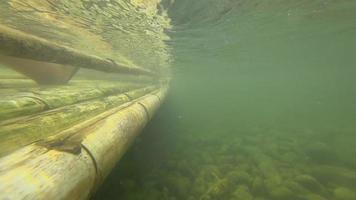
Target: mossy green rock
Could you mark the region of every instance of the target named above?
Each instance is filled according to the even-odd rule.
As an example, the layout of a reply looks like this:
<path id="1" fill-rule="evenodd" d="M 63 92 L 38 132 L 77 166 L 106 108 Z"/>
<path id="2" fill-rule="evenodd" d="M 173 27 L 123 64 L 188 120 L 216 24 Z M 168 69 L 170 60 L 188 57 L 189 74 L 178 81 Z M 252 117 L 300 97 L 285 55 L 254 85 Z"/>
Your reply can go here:
<path id="1" fill-rule="evenodd" d="M 161 194 L 162 195 L 160 191 L 154 188 L 151 188 L 151 189 L 144 192 L 145 199 L 150 200 L 158 199 L 161 198 Z"/>
<path id="2" fill-rule="evenodd" d="M 250 185 L 252 181 L 252 179 L 248 173 L 244 171 L 240 170 L 237 170 L 232 172 L 228 174 L 229 181 L 230 179 L 232 183 L 237 184 L 243 184 Z"/>
<path id="3" fill-rule="evenodd" d="M 265 193 L 266 191 L 266 189 L 264 185 L 263 179 L 259 177 L 256 177 L 252 182 L 252 184 L 251 189 L 254 194 L 261 195 Z"/>
<path id="4" fill-rule="evenodd" d="M 335 188 L 333 192 L 334 198 L 337 200 L 355 200 L 356 198 L 356 193 L 347 188 L 341 187 L 337 187 L 339 188 Z"/>
<path id="5" fill-rule="evenodd" d="M 250 192 L 248 187 L 245 185 L 242 185 L 238 186 L 236 190 L 233 192 L 231 200 L 253 200 L 253 197 Z"/>
<path id="6" fill-rule="evenodd" d="M 274 176 L 270 176 L 269 178 L 265 179 L 264 180 L 264 184 L 267 190 L 270 191 L 274 189 L 280 187 L 278 186 L 282 185 L 282 180 L 280 176 L 278 175 Z"/>
<path id="7" fill-rule="evenodd" d="M 167 177 L 166 182 L 167 186 L 171 192 L 172 191 L 177 197 L 183 197 L 187 195 L 190 189 L 191 184 L 190 180 L 186 177 L 178 175 L 174 175 L 176 176 L 171 176 Z"/>
<path id="8" fill-rule="evenodd" d="M 313 144 L 307 147 L 306 148 L 306 153 L 309 157 L 311 161 L 316 163 L 323 164 L 327 164 L 332 163 L 339 162 L 338 156 L 336 155 L 334 150 L 330 149 L 330 148 L 327 144 L 320 142 L 311 143 Z"/>
<path id="9" fill-rule="evenodd" d="M 328 200 L 323 197 L 319 195 L 315 194 L 308 194 L 305 198 L 305 200 Z"/>
<path id="10" fill-rule="evenodd" d="M 299 194 L 304 194 L 309 192 L 308 190 L 298 183 L 294 181 L 289 180 L 287 181 L 286 181 L 284 185 L 289 188 L 292 192 Z"/>
<path id="11" fill-rule="evenodd" d="M 287 187 L 281 186 L 280 187 L 272 188 L 274 189 L 270 190 L 270 197 L 274 200 L 286 200 L 293 199 L 295 196 L 293 192 L 289 189 Z"/>
<path id="12" fill-rule="evenodd" d="M 258 197 L 254 198 L 254 200 L 267 200 L 265 198 L 261 197 Z"/>
<path id="13" fill-rule="evenodd" d="M 220 180 L 219 180 L 209 188 L 209 189 L 201 198 L 201 200 L 207 200 L 220 199 L 224 199 L 227 192 L 230 188 L 231 185 L 228 179 L 222 179 Z"/>
<path id="14" fill-rule="evenodd" d="M 333 166 L 323 165 L 319 165 L 313 168 L 312 169 L 312 175 L 322 182 L 331 182 L 336 184 L 345 185 L 356 185 L 356 171 L 347 169 L 347 168 Z"/>
<path id="15" fill-rule="evenodd" d="M 303 186 L 307 189 L 313 192 L 318 192 L 322 190 L 323 186 L 313 177 L 309 175 L 298 175 L 295 179 L 296 182 Z"/>

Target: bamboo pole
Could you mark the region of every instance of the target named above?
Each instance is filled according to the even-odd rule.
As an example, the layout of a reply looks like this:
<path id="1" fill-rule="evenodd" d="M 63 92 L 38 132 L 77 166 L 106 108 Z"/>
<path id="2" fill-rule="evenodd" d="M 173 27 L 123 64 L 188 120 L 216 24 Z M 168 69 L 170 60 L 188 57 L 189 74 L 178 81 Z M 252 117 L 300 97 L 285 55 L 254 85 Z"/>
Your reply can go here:
<path id="1" fill-rule="evenodd" d="M 160 105 L 161 101 L 163 98 L 165 92 L 163 88 L 157 95 L 149 94 L 135 103 L 135 105 L 129 107 L 111 117 L 106 119 L 100 123 L 90 127 L 89 127 L 80 134 L 88 134 L 82 142 L 82 145 L 86 147 L 90 152 L 96 163 L 98 172 L 97 181 L 100 184 L 108 175 L 117 162 L 124 154 L 133 141 L 134 138 L 139 134 L 141 130 L 151 118 Z M 116 131 L 114 127 L 119 128 Z M 160 95 L 160 98 L 156 97 Z M 104 135 L 105 133 L 105 137 L 101 137 Z M 133 124 L 129 126 L 128 124 Z"/>
<path id="2" fill-rule="evenodd" d="M 44 200 L 51 199 L 55 200 L 60 199 L 88 199 L 90 196 L 111 170 L 115 164 L 122 156 L 137 135 L 149 120 L 148 116 L 152 116 L 159 106 L 165 95 L 167 88 L 160 88 L 158 93 L 152 94 L 148 94 L 141 98 L 126 105 L 122 105 L 120 109 L 114 108 L 114 113 L 107 117 L 79 131 L 75 134 L 68 138 L 66 142 L 79 139 L 80 151 L 69 153 L 57 147 L 51 148 L 40 143 L 28 145 L 0 159 L 0 192 L 0 199 L 29 199 Z"/>
<path id="3" fill-rule="evenodd" d="M 38 86 L 35 82 L 29 79 L 0 79 L 0 89 L 17 88 L 29 88 Z"/>
<path id="4" fill-rule="evenodd" d="M 23 92 L 19 91 L 16 93 L 9 93 L 9 95 L 1 95 L 0 104 L 0 121 L 16 117 L 32 114 L 76 103 L 106 96 L 125 92 L 131 89 L 135 89 L 141 86 L 140 84 L 117 82 L 111 81 L 113 82 L 102 82 L 98 84 L 87 83 L 83 84 L 73 84 L 66 86 L 44 87 L 26 90 Z"/>
<path id="5" fill-rule="evenodd" d="M 42 139 L 71 127 L 76 124 L 80 123 L 105 111 L 113 108 L 144 95 L 158 87 L 155 86 L 149 86 L 147 87 L 127 92 L 123 94 L 113 95 L 102 98 L 96 99 L 62 107 L 44 112 L 40 114 L 16 119 L 3 121 L 0 125 L 0 157 L 16 149 L 33 142 Z"/>
<path id="6" fill-rule="evenodd" d="M 110 72 L 134 74 L 139 74 L 154 75 L 151 71 L 135 66 L 129 66 L 122 64 L 110 59 L 104 59 L 97 56 L 85 54 L 74 49 L 54 43 L 38 37 L 30 35 L 20 31 L 1 25 L 0 26 L 0 54 L 7 56 L 33 60 L 38 61 L 78 67 L 93 69 L 101 71 Z"/>
<path id="7" fill-rule="evenodd" d="M 0 70 L 0 80 L 3 79 L 27 79 L 26 77 L 20 74 L 13 73 L 9 74 L 4 73 L 4 74 L 2 74 L 3 72 Z"/>

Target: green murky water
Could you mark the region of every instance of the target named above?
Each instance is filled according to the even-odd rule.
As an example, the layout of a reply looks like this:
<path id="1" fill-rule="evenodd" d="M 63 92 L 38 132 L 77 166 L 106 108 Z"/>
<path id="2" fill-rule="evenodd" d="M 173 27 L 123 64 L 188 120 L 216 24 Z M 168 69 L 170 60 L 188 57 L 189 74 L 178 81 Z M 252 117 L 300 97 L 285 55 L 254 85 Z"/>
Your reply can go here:
<path id="1" fill-rule="evenodd" d="M 356 200 L 356 91 L 355 87 L 356 61 L 356 2 L 351 0 L 268 0 L 264 1 L 250 0 L 201 0 L 197 1 L 177 0 L 163 3 L 167 7 L 174 26 L 168 33 L 172 39 L 168 41 L 174 52 L 174 77 L 169 97 L 155 118 L 98 192 L 95 199 L 158 200 L 252 200 Z"/>

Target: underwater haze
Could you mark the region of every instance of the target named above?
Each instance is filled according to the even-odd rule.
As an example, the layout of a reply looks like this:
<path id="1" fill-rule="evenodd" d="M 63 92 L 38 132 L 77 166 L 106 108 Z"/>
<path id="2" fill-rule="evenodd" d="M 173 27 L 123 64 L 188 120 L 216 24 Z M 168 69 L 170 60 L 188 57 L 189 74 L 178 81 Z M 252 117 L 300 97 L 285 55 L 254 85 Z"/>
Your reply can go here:
<path id="1" fill-rule="evenodd" d="M 118 165 L 96 195 L 95 199 L 156 200 L 356 200 L 356 88 L 356 0 L 195 0 L 162 1 L 174 26 L 166 32 L 172 38 L 167 42 L 174 54 L 173 78 L 169 98 L 130 151 Z"/>

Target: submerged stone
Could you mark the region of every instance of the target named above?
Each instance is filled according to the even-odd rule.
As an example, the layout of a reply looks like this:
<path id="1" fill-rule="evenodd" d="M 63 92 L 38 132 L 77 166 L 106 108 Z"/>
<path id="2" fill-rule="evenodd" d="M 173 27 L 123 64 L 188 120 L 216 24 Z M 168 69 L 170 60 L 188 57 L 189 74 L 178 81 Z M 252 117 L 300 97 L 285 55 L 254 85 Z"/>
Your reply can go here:
<path id="1" fill-rule="evenodd" d="M 334 198 L 337 200 L 355 200 L 356 198 L 356 193 L 353 191 L 347 188 L 343 187 L 337 187 L 339 188 L 335 188 L 333 192 Z"/>
<path id="2" fill-rule="evenodd" d="M 296 182 L 303 186 L 307 189 L 314 192 L 318 192 L 321 191 L 323 186 L 313 177 L 309 175 L 300 175 L 295 178 Z"/>
<path id="3" fill-rule="evenodd" d="M 260 195 L 264 194 L 266 190 L 262 179 L 263 178 L 257 177 L 252 181 L 251 191 L 252 189 L 253 194 Z"/>
<path id="4" fill-rule="evenodd" d="M 239 185 L 235 191 L 233 192 L 231 200 L 253 200 L 253 197 L 249 191 L 249 188 L 245 185 Z"/>
<path id="5" fill-rule="evenodd" d="M 185 197 L 188 193 L 190 189 L 191 184 L 190 180 L 186 177 L 179 175 L 174 175 L 176 176 L 171 176 L 167 177 L 167 185 L 170 191 L 171 191 L 178 197 Z"/>
<path id="6" fill-rule="evenodd" d="M 326 183 L 333 183 L 345 185 L 356 185 L 356 172 L 352 170 L 350 170 L 346 168 L 333 166 L 325 165 L 319 165 L 314 167 L 316 168 L 312 168 L 312 175 L 315 177 L 319 180 Z"/>
<path id="7" fill-rule="evenodd" d="M 315 142 L 306 148 L 306 153 L 310 158 L 311 161 L 317 163 L 321 164 L 325 164 L 339 162 L 339 160 L 334 150 L 330 149 L 328 145 L 324 143 L 320 142 Z"/>
<path id="8" fill-rule="evenodd" d="M 229 181 L 230 179 L 232 183 L 237 184 L 245 184 L 250 185 L 251 183 L 251 179 L 250 175 L 246 172 L 241 170 L 237 170 L 232 172 L 228 174 Z"/>
<path id="9" fill-rule="evenodd" d="M 228 179 L 220 179 L 211 186 L 208 190 L 201 198 L 201 200 L 207 200 L 220 199 L 224 199 L 225 194 L 226 195 L 230 188 L 230 183 Z"/>
<path id="10" fill-rule="evenodd" d="M 308 194 L 305 198 L 305 200 L 328 200 L 323 197 L 319 195 L 315 194 Z"/>
<path id="11" fill-rule="evenodd" d="M 277 200 L 282 200 L 293 199 L 295 196 L 293 192 L 289 189 L 287 187 L 281 186 L 279 187 L 273 188 L 269 193 L 272 198 L 272 199 Z"/>
<path id="12" fill-rule="evenodd" d="M 308 192 L 308 190 L 298 183 L 294 181 L 286 181 L 285 185 L 291 190 L 295 193 L 300 194 L 304 194 Z"/>

